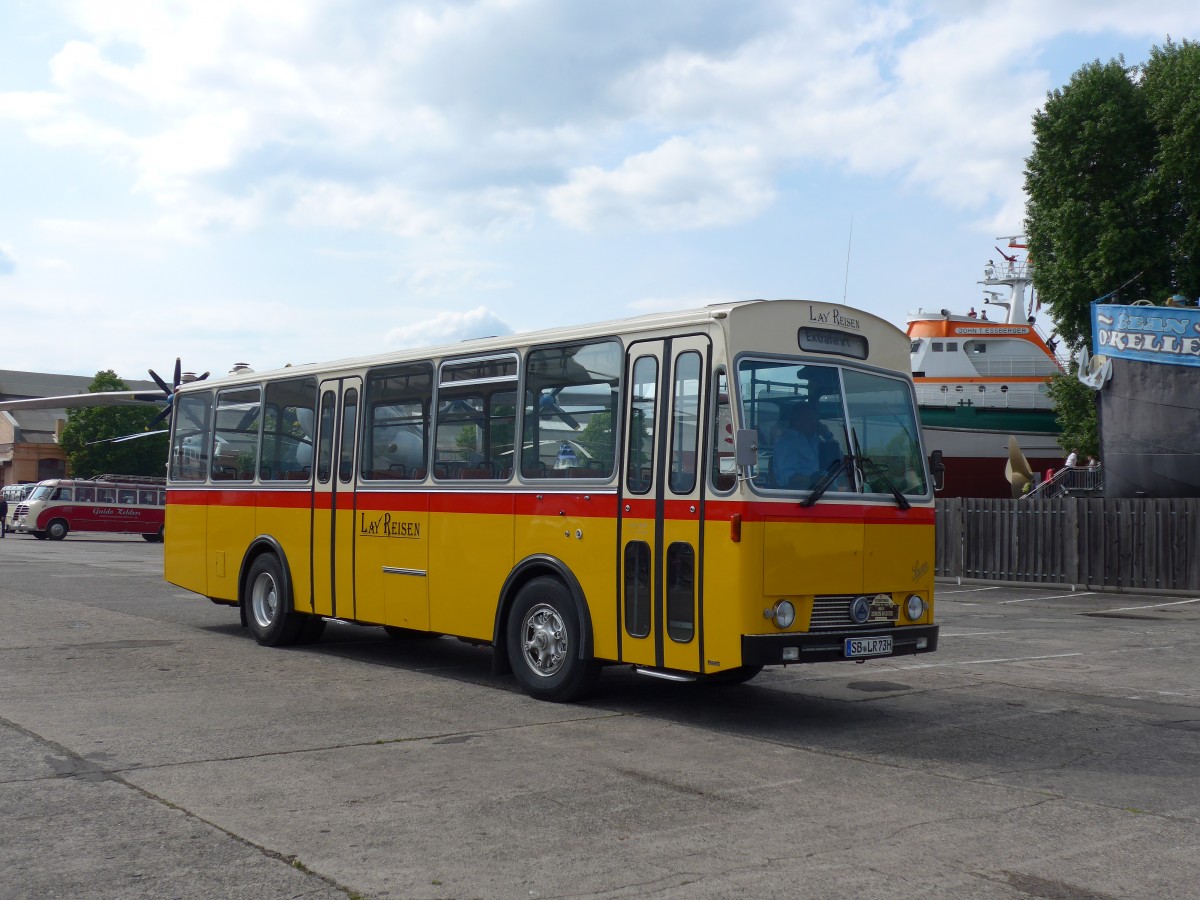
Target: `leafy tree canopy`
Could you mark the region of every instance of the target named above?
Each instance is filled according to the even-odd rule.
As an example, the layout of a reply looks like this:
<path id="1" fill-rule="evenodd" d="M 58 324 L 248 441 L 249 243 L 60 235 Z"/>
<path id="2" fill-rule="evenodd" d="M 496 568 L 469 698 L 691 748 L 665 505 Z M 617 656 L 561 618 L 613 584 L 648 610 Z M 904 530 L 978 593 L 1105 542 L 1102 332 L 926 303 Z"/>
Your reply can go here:
<path id="1" fill-rule="evenodd" d="M 164 476 L 168 450 L 168 440 L 165 434 L 116 443 L 96 442 L 143 432 L 158 410 L 132 407 L 92 407 L 68 410 L 68 420 L 61 438 L 61 444 L 67 456 L 69 469 L 74 477 L 87 478 L 103 474 Z M 99 371 L 89 387 L 90 392 L 129 390 L 127 384 L 112 370 Z"/>
<path id="2" fill-rule="evenodd" d="M 1161 302 L 1177 292 L 1195 300 L 1200 284 L 1200 42 L 1164 43 L 1151 49 L 1150 60 L 1141 67 L 1127 67 L 1123 58 L 1089 63 L 1076 72 L 1065 87 L 1051 92 L 1033 119 L 1034 147 L 1024 175 L 1028 201 L 1026 227 L 1035 288 L 1072 352 L 1091 345 L 1091 302 L 1105 297 L 1116 303 Z M 1084 455 L 1098 455 L 1095 394 L 1078 383 L 1073 374 L 1053 379 L 1049 389 L 1063 430 L 1059 443 Z"/>
<path id="3" fill-rule="evenodd" d="M 1034 149 L 1026 164 L 1025 183 L 1029 199 L 1026 224 L 1035 287 L 1072 350 L 1091 343 L 1090 302 L 1116 292 L 1115 302 L 1160 301 L 1177 292 L 1195 298 L 1200 291 L 1200 105 L 1200 44 L 1185 40 L 1178 45 L 1169 40 L 1161 47 L 1154 47 L 1145 66 L 1127 67 L 1122 57 L 1107 63 L 1092 62 L 1077 71 L 1066 86 L 1049 94 L 1045 106 L 1034 115 Z"/>

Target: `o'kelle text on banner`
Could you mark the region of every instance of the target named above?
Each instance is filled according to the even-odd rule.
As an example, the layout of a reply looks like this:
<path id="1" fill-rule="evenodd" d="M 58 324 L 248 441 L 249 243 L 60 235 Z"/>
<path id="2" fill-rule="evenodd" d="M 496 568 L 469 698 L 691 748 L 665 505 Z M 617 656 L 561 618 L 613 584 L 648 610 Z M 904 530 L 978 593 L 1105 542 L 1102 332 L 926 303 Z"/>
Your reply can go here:
<path id="1" fill-rule="evenodd" d="M 1093 303 L 1092 307 L 1093 355 L 1105 355 L 1109 357 L 1200 367 L 1200 308 L 1133 306 Z"/>

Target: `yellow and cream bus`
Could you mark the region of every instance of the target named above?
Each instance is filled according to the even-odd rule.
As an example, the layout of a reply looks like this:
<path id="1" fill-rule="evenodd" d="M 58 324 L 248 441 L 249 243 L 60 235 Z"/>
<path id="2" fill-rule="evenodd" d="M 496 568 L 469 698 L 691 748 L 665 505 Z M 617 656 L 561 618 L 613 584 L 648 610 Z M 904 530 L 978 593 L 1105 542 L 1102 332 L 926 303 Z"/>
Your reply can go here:
<path id="1" fill-rule="evenodd" d="M 317 640 L 329 619 L 384 627 L 392 636 L 449 635 L 494 647 L 495 671 L 511 671 L 522 688 L 537 698 L 568 701 L 586 693 L 605 664 L 628 664 L 641 673 L 678 680 L 745 681 L 767 665 L 889 657 L 935 650 L 933 488 L 923 451 L 904 332 L 867 313 L 824 303 L 784 300 L 731 303 L 701 309 L 259 373 L 248 371 L 179 387 L 173 399 L 164 572 L 168 581 L 239 610 L 259 644 L 278 646 Z M 780 428 L 798 403 L 812 412 L 819 430 L 820 469 L 799 479 L 771 472 Z"/>

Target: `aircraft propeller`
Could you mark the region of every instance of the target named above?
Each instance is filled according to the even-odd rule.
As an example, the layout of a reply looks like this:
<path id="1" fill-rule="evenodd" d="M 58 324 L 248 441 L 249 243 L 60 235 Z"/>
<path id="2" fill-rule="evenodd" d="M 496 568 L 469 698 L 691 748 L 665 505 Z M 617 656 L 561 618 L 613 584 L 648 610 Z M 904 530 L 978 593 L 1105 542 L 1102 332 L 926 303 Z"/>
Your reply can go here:
<path id="1" fill-rule="evenodd" d="M 182 372 L 181 359 L 177 357 L 174 368 L 172 384 L 168 385 L 153 369 L 149 369 L 148 373 L 164 393 L 167 399 L 167 404 L 146 426 L 147 432 L 163 421 L 169 419 L 173 411 L 175 392 L 182 382 Z M 211 373 L 207 371 L 191 380 L 202 381 L 208 378 Z"/>

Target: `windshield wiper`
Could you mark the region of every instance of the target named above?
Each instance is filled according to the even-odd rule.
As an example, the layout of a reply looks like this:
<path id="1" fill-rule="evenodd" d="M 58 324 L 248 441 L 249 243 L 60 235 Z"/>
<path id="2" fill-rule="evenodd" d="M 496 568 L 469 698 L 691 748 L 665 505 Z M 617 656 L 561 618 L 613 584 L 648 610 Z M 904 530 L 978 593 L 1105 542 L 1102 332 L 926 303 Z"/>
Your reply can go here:
<path id="1" fill-rule="evenodd" d="M 847 457 L 842 456 L 833 461 L 819 481 L 813 487 L 809 496 L 800 501 L 799 505 L 805 508 L 810 507 L 816 503 L 832 484 L 846 466 Z"/>
<path id="2" fill-rule="evenodd" d="M 907 510 L 911 508 L 911 504 L 888 477 L 883 469 L 868 458 L 864 456 L 858 456 L 857 459 L 860 464 L 871 469 L 884 483 L 890 491 L 895 499 L 898 506 L 903 510 Z"/>

